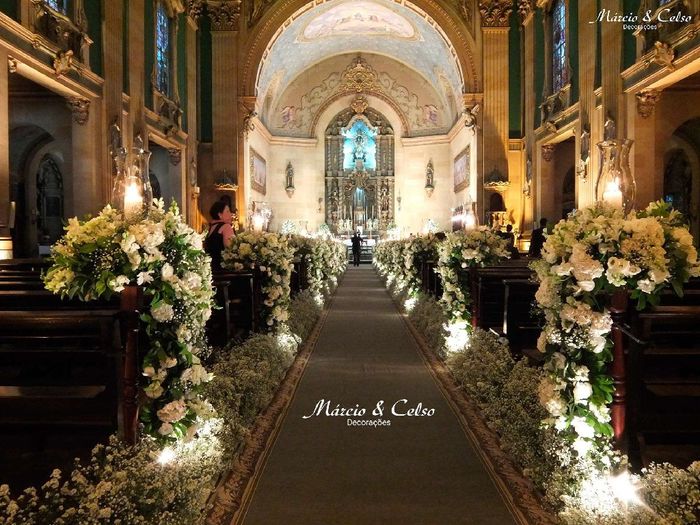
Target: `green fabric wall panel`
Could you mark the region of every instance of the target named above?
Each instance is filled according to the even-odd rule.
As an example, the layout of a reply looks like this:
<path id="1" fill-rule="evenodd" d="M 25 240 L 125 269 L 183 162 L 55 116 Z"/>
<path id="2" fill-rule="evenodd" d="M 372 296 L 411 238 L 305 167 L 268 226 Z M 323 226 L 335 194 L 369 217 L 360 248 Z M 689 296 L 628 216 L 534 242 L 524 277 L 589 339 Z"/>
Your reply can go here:
<path id="1" fill-rule="evenodd" d="M 544 18 L 544 14 L 541 9 L 537 9 L 535 13 L 534 27 L 535 33 L 534 68 L 535 102 L 535 127 L 539 127 L 541 123 L 541 113 L 539 107 L 543 101 L 543 94 L 545 75 L 545 69 L 546 58 L 544 55 L 544 28 L 543 24 Z"/>
<path id="2" fill-rule="evenodd" d="M 19 0 L 0 0 L 0 12 L 1 12 L 18 21 L 19 19 Z"/>
<path id="3" fill-rule="evenodd" d="M 177 80 L 180 98 L 180 106 L 183 112 L 182 117 L 182 127 L 186 132 L 188 129 L 188 123 L 187 106 L 188 102 L 187 79 L 187 51 L 186 46 L 187 24 L 186 14 L 179 14 L 178 21 L 177 50 L 178 63 L 177 66 L 178 76 Z"/>
<path id="4" fill-rule="evenodd" d="M 202 17 L 200 20 L 200 38 L 199 42 L 200 72 L 200 99 L 199 103 L 200 129 L 200 140 L 203 142 L 211 142 L 213 135 L 212 112 L 212 44 L 211 25 L 208 17 Z"/>
<path id="5" fill-rule="evenodd" d="M 93 42 L 90 49 L 90 67 L 95 73 L 101 76 L 103 75 L 103 52 L 102 29 L 102 1 L 96 0 L 85 2 L 85 12 L 88 24 L 88 33 Z"/>
<path id="6" fill-rule="evenodd" d="M 522 138 L 522 62 L 521 29 L 520 18 L 516 15 L 512 15 L 509 36 L 509 134 L 510 138 Z"/>

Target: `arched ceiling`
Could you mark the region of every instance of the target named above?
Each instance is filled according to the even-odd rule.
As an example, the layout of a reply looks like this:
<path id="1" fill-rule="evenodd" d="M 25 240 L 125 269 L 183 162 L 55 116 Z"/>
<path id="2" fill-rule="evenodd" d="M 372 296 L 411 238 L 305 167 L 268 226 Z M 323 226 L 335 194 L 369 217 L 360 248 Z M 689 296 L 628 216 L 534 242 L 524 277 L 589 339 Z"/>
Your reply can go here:
<path id="1" fill-rule="evenodd" d="M 462 105 L 456 103 L 464 90 L 464 79 L 454 49 L 435 22 L 406 0 L 330 0 L 294 16 L 280 29 L 261 62 L 257 81 L 257 96 L 259 101 L 265 101 L 261 114 L 262 121 L 273 123 L 276 118 L 270 113 L 280 106 L 280 97 L 310 69 L 334 56 L 347 54 L 384 56 L 393 60 L 402 67 L 412 70 L 415 77 L 420 79 L 419 84 L 430 83 L 433 96 L 421 102 L 423 106 L 433 106 L 442 109 L 440 130 L 453 124 Z M 300 109 L 301 100 L 295 106 Z M 324 79 L 318 78 L 316 85 Z"/>

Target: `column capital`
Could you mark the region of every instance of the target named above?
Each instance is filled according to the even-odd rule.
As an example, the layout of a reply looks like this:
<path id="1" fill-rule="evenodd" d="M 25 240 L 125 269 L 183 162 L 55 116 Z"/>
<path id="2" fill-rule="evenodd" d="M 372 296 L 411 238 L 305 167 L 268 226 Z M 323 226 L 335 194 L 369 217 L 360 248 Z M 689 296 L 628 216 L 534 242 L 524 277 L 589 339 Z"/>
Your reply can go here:
<path id="1" fill-rule="evenodd" d="M 652 115 L 656 104 L 660 98 L 661 92 L 658 90 L 650 89 L 636 93 L 637 109 L 638 114 L 643 118 L 647 118 Z"/>
<path id="2" fill-rule="evenodd" d="M 91 102 L 89 99 L 81 97 L 67 97 L 67 105 L 72 112 L 73 120 L 77 125 L 85 125 L 89 119 L 89 113 Z"/>
<path id="3" fill-rule="evenodd" d="M 229 0 L 227 1 L 212 1 L 208 2 L 208 12 L 212 22 L 212 31 L 238 31 L 240 22 L 242 0 Z"/>
<path id="4" fill-rule="evenodd" d="M 505 28 L 509 27 L 510 23 L 509 19 L 513 9 L 513 4 L 511 0 L 483 0 L 479 2 L 479 10 L 481 15 L 482 27 L 489 28 Z"/>
<path id="5" fill-rule="evenodd" d="M 550 162 L 553 158 L 554 153 L 556 145 L 554 144 L 545 144 L 541 146 L 542 158 L 545 162 Z"/>

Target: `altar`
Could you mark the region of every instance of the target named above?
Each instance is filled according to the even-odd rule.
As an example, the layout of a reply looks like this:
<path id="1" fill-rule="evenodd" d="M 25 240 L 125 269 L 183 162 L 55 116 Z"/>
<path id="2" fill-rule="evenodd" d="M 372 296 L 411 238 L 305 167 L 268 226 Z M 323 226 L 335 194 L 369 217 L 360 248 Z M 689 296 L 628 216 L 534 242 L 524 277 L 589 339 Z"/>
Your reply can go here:
<path id="1" fill-rule="evenodd" d="M 350 235 L 358 230 L 376 236 L 383 235 L 394 223 L 394 143 L 393 130 L 384 116 L 367 106 L 367 100 L 360 95 L 354 99 L 350 107 L 339 114 L 328 127 L 326 134 L 326 221 L 334 235 Z"/>

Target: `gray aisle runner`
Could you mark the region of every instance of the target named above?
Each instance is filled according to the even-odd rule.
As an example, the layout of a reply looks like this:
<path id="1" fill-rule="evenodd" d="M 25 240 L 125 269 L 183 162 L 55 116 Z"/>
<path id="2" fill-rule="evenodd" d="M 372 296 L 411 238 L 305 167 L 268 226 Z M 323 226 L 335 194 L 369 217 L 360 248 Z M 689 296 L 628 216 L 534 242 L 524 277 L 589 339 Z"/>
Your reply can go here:
<path id="1" fill-rule="evenodd" d="M 408 525 L 491 524 L 503 525 L 515 523 L 502 499 L 419 355 L 411 336 L 374 271 L 368 268 L 350 268 L 344 276 L 294 399 L 256 487 L 244 521 L 246 525 L 338 525 L 387 524 Z M 351 419 L 390 420 L 389 427 L 348 426 L 346 417 L 317 416 L 306 419 L 320 400 L 331 400 L 331 410 L 338 404 L 344 407 L 365 407 L 368 413 Z M 436 411 L 431 417 L 391 416 L 391 406 L 403 398 L 409 402 L 398 406 L 403 414 L 418 404 Z M 384 416 L 377 419 L 371 412 L 383 400 Z"/>

